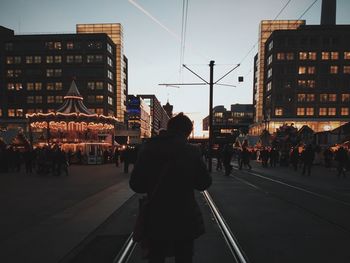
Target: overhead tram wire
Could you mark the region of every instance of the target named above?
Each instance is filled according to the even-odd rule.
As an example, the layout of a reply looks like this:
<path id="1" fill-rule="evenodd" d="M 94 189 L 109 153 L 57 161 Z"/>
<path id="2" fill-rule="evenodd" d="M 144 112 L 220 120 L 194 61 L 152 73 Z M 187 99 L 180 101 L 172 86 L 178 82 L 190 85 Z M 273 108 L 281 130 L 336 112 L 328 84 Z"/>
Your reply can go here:
<path id="1" fill-rule="evenodd" d="M 182 11 L 182 22 L 181 35 L 180 54 L 180 66 L 179 70 L 180 76 L 180 81 L 182 81 L 182 66 L 184 63 L 184 59 L 186 40 L 186 32 L 187 26 L 188 8 L 188 0 L 183 0 Z"/>

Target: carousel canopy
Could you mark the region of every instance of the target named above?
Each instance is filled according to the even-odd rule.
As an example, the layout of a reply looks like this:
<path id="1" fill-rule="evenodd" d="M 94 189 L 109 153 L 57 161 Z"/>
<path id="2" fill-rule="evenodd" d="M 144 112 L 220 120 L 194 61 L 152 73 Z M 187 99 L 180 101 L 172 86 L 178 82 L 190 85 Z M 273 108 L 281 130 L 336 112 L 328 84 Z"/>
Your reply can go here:
<path id="1" fill-rule="evenodd" d="M 76 85 L 74 79 L 71 84 L 70 88 L 67 93 L 64 97 L 64 101 L 60 108 L 57 109 L 57 112 L 68 114 L 73 113 L 81 113 L 89 115 L 92 115 L 93 113 L 89 111 L 83 102 L 83 98 L 80 93 Z"/>

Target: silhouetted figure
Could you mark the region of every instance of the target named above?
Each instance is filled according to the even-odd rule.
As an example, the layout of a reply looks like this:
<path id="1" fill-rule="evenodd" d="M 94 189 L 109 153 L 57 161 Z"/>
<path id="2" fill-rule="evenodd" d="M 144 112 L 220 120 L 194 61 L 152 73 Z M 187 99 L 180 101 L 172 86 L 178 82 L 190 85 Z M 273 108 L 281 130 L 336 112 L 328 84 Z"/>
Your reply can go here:
<path id="1" fill-rule="evenodd" d="M 148 198 L 152 198 L 149 202 L 148 216 L 146 219 L 147 238 L 149 242 L 149 262 L 165 262 L 166 257 L 175 257 L 175 262 L 179 263 L 181 262 L 192 263 L 194 240 L 204 233 L 204 226 L 202 216 L 199 208 L 194 196 L 194 190 L 203 191 L 211 185 L 211 178 L 202 159 L 199 148 L 188 143 L 187 139 L 192 130 L 192 122 L 188 117 L 180 113 L 176 116 L 170 119 L 168 123 L 168 131 L 166 136 L 152 138 L 143 145 L 139 152 L 138 158 L 130 178 L 130 186 L 136 193 L 147 193 Z"/>
<path id="2" fill-rule="evenodd" d="M 217 161 L 216 168 L 217 171 L 221 171 L 222 169 L 222 162 L 224 161 L 222 161 L 224 153 L 223 152 L 223 146 L 220 144 L 216 152 L 216 157 Z"/>
<path id="3" fill-rule="evenodd" d="M 249 170 L 253 169 L 252 168 L 250 164 L 250 153 L 246 147 L 243 147 L 241 154 L 241 160 L 239 168 L 241 170 L 243 165 L 245 166 L 243 167 L 248 167 Z"/>
<path id="4" fill-rule="evenodd" d="M 323 154 L 324 158 L 325 166 L 327 168 L 331 167 L 331 163 L 333 156 L 333 154 L 330 148 L 329 148 L 325 149 L 325 150 Z"/>
<path id="5" fill-rule="evenodd" d="M 24 161 L 25 166 L 26 174 L 32 174 L 32 163 L 34 155 L 32 150 L 29 149 L 25 151 L 23 155 Z"/>
<path id="6" fill-rule="evenodd" d="M 131 155 L 131 150 L 129 146 L 127 146 L 125 150 L 122 151 L 121 155 L 121 159 L 124 165 L 123 168 L 124 166 L 124 173 L 126 173 L 127 174 L 129 170 L 130 161 Z"/>
<path id="7" fill-rule="evenodd" d="M 78 160 L 78 164 L 82 164 L 82 153 L 80 149 L 78 149 L 76 153 L 76 156 Z"/>
<path id="8" fill-rule="evenodd" d="M 261 152 L 260 156 L 262 161 L 262 166 L 266 168 L 267 167 L 268 167 L 269 152 L 268 151 L 266 147 L 264 147 Z"/>
<path id="9" fill-rule="evenodd" d="M 294 149 L 292 150 L 290 159 L 293 167 L 295 171 L 297 171 L 299 160 L 299 151 L 297 147 L 294 147 L 296 148 L 292 148 Z"/>
<path id="10" fill-rule="evenodd" d="M 118 148 L 118 147 L 115 148 L 114 157 L 116 167 L 119 167 L 119 162 L 120 152 Z"/>
<path id="11" fill-rule="evenodd" d="M 307 175 L 310 176 L 311 174 L 311 170 L 313 162 L 315 157 L 315 153 L 313 148 L 311 144 L 307 145 L 306 149 L 302 152 L 301 157 L 303 164 L 303 169 L 302 173 L 304 176 L 307 170 Z"/>
<path id="12" fill-rule="evenodd" d="M 342 147 L 341 147 L 336 151 L 335 155 L 335 159 L 337 162 L 337 168 L 338 174 L 337 172 L 338 179 L 342 174 L 344 179 L 346 176 L 346 167 L 348 160 L 348 156 L 346 150 Z"/>
<path id="13" fill-rule="evenodd" d="M 269 155 L 270 167 L 271 167 L 275 168 L 278 160 L 278 152 L 275 148 L 271 148 L 270 152 L 269 150 Z"/>
<path id="14" fill-rule="evenodd" d="M 222 158 L 225 171 L 225 175 L 228 176 L 229 176 L 232 170 L 233 166 L 231 165 L 231 161 L 233 154 L 233 149 L 231 144 L 227 144 L 223 147 L 222 154 Z"/>

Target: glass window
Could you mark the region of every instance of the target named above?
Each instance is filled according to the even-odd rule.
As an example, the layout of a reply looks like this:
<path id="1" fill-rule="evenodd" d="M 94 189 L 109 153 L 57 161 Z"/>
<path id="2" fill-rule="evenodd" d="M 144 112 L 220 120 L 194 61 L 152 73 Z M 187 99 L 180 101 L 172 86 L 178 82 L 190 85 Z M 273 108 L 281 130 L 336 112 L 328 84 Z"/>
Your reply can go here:
<path id="1" fill-rule="evenodd" d="M 297 116 L 304 116 L 305 114 L 305 108 L 301 107 L 298 107 L 297 110 Z"/>
<path id="2" fill-rule="evenodd" d="M 275 110 L 275 116 L 282 116 L 283 114 L 283 108 L 281 107 L 276 107 Z"/>
<path id="3" fill-rule="evenodd" d="M 331 102 L 336 102 L 336 98 L 337 98 L 336 94 L 328 94 L 328 100 Z"/>
<path id="4" fill-rule="evenodd" d="M 338 72 L 338 66 L 332 65 L 334 66 L 330 66 L 330 68 L 329 73 L 332 74 L 337 74 Z"/>
<path id="5" fill-rule="evenodd" d="M 109 57 L 107 57 L 107 64 L 112 67 L 113 65 L 112 59 Z"/>
<path id="6" fill-rule="evenodd" d="M 328 94 L 320 94 L 320 102 L 327 102 L 328 100 Z"/>
<path id="7" fill-rule="evenodd" d="M 36 83 L 35 83 L 34 87 L 35 85 L 35 90 L 39 91 L 40 90 L 42 89 L 42 83 L 38 82 Z"/>
<path id="8" fill-rule="evenodd" d="M 18 91 L 23 89 L 22 84 L 20 83 L 15 83 L 15 89 Z"/>
<path id="9" fill-rule="evenodd" d="M 285 53 L 277 53 L 277 57 L 276 55 L 277 60 L 285 60 Z"/>
<path id="10" fill-rule="evenodd" d="M 12 70 L 7 70 L 6 72 L 6 76 L 9 77 L 13 77 L 14 75 L 14 71 Z"/>
<path id="11" fill-rule="evenodd" d="M 42 96 L 35 96 L 35 102 L 38 103 L 42 103 Z"/>
<path id="12" fill-rule="evenodd" d="M 14 64 L 20 64 L 21 62 L 21 57 L 19 56 L 15 56 L 14 59 Z"/>
<path id="13" fill-rule="evenodd" d="M 13 62 L 13 57 L 8 56 L 7 58 L 6 56 L 6 64 L 13 64 L 14 60 Z"/>
<path id="14" fill-rule="evenodd" d="M 306 69 L 308 69 L 304 66 L 299 66 L 298 73 L 299 74 L 306 74 Z"/>
<path id="15" fill-rule="evenodd" d="M 69 51 L 70 50 L 74 49 L 74 43 L 72 42 L 67 42 L 66 47 Z"/>
<path id="16" fill-rule="evenodd" d="M 54 103 L 55 101 L 55 97 L 53 96 L 47 96 L 47 103 Z"/>
<path id="17" fill-rule="evenodd" d="M 327 108 L 322 108 L 324 107 L 320 108 L 319 109 L 319 115 L 322 116 L 326 116 L 327 114 Z"/>
<path id="18" fill-rule="evenodd" d="M 103 82 L 97 82 L 95 83 L 96 89 L 97 90 L 102 90 L 103 88 Z"/>
<path id="19" fill-rule="evenodd" d="M 313 116 L 314 114 L 314 108 L 312 107 L 307 107 L 306 110 L 306 115 L 309 116 Z"/>
<path id="20" fill-rule="evenodd" d="M 331 52 L 331 60 L 338 60 L 339 58 L 339 53 L 337 52 Z"/>
<path id="21" fill-rule="evenodd" d="M 57 77 L 61 77 L 62 75 L 62 69 L 55 69 L 54 72 L 54 76 Z"/>
<path id="22" fill-rule="evenodd" d="M 27 83 L 27 90 L 30 91 L 34 90 L 34 83 Z"/>
<path id="23" fill-rule="evenodd" d="M 26 64 L 32 64 L 33 62 L 33 57 L 31 56 L 26 56 Z"/>
<path id="24" fill-rule="evenodd" d="M 344 52 L 344 60 L 350 60 L 350 51 L 346 51 L 348 52 Z"/>
<path id="25" fill-rule="evenodd" d="M 88 82 L 87 84 L 87 88 L 90 90 L 94 90 L 95 88 L 95 82 Z"/>
<path id="26" fill-rule="evenodd" d="M 15 117 L 15 110 L 13 109 L 8 109 L 8 117 Z"/>
<path id="27" fill-rule="evenodd" d="M 46 56 L 46 63 L 50 64 L 54 62 L 53 57 L 54 56 Z"/>
<path id="28" fill-rule="evenodd" d="M 54 59 L 55 63 L 61 63 L 62 61 L 62 56 L 58 55 L 59 56 L 54 56 Z"/>
<path id="29" fill-rule="evenodd" d="M 322 52 L 321 55 L 322 60 L 329 60 L 330 58 L 330 52 Z"/>
<path id="30" fill-rule="evenodd" d="M 315 94 L 307 94 L 306 96 L 306 100 L 307 102 L 311 102 L 315 101 Z"/>
<path id="31" fill-rule="evenodd" d="M 340 112 L 342 116 L 348 116 L 349 114 L 349 108 L 347 107 L 342 107 L 341 110 L 341 112 Z"/>
<path id="32" fill-rule="evenodd" d="M 103 112 L 103 108 L 96 108 L 95 113 L 99 115 L 103 115 L 104 111 Z"/>
<path id="33" fill-rule="evenodd" d="M 28 96 L 27 99 L 27 103 L 34 103 L 34 96 Z"/>
<path id="34" fill-rule="evenodd" d="M 267 61 L 267 65 L 270 65 L 272 62 L 272 54 L 268 57 Z"/>
<path id="35" fill-rule="evenodd" d="M 108 91 L 112 93 L 113 93 L 113 85 L 109 83 L 107 84 L 108 86 Z"/>
<path id="36" fill-rule="evenodd" d="M 94 55 L 87 55 L 87 56 L 86 60 L 87 58 L 87 63 L 93 63 L 94 61 Z"/>
<path id="37" fill-rule="evenodd" d="M 81 63 L 82 61 L 82 56 L 80 55 L 76 55 L 75 58 L 75 62 L 77 63 Z"/>
<path id="38" fill-rule="evenodd" d="M 55 82 L 55 90 L 62 90 L 63 86 L 62 82 Z"/>
<path id="39" fill-rule="evenodd" d="M 341 97 L 341 101 L 344 102 L 350 102 L 350 94 L 342 94 Z"/>
<path id="40" fill-rule="evenodd" d="M 315 80 L 307 80 L 307 87 L 311 88 L 315 88 Z"/>
<path id="41" fill-rule="evenodd" d="M 73 63 L 74 61 L 74 56 L 72 55 L 68 55 L 66 58 L 66 62 L 69 63 Z"/>
<path id="42" fill-rule="evenodd" d="M 112 54 L 112 47 L 108 42 L 107 45 L 107 51 Z"/>
<path id="43" fill-rule="evenodd" d="M 91 95 L 89 95 L 88 98 L 88 103 L 94 103 L 95 101 L 95 96 Z"/>
<path id="44" fill-rule="evenodd" d="M 40 64 L 41 62 L 41 56 L 34 56 L 34 63 L 36 64 Z"/>
<path id="45" fill-rule="evenodd" d="M 299 52 L 299 60 L 307 60 L 308 58 L 308 53 L 306 52 Z"/>
<path id="46" fill-rule="evenodd" d="M 108 96 L 108 103 L 109 105 L 113 105 L 113 99 L 112 98 Z"/>
<path id="47" fill-rule="evenodd" d="M 304 102 L 306 99 L 306 94 L 297 94 L 297 101 L 300 102 Z"/>
<path id="48" fill-rule="evenodd" d="M 271 41 L 268 46 L 268 50 L 271 51 L 273 47 L 273 41 Z"/>
<path id="49" fill-rule="evenodd" d="M 97 103 L 99 103 L 103 102 L 103 96 L 101 95 L 97 95 L 95 98 Z"/>
<path id="50" fill-rule="evenodd" d="M 343 73 L 346 74 L 350 74 L 350 66 L 344 66 L 343 69 Z"/>
<path id="51" fill-rule="evenodd" d="M 294 53 L 288 52 L 290 53 L 287 53 L 286 57 L 288 61 L 289 60 L 294 60 Z"/>
<path id="52" fill-rule="evenodd" d="M 8 51 L 12 51 L 13 49 L 13 43 L 5 43 L 5 50 Z"/>
<path id="53" fill-rule="evenodd" d="M 48 83 L 47 82 L 46 89 L 49 90 L 54 90 L 54 83 L 50 83 L 52 82 Z"/>
<path id="54" fill-rule="evenodd" d="M 333 116 L 337 115 L 336 114 L 336 108 L 332 107 L 330 108 L 328 108 L 328 115 Z"/>
<path id="55" fill-rule="evenodd" d="M 47 69 L 46 72 L 46 76 L 49 77 L 53 77 L 54 75 L 54 70 L 52 69 Z"/>
<path id="56" fill-rule="evenodd" d="M 14 83 L 8 83 L 7 85 L 7 89 L 10 90 L 15 90 L 15 86 Z"/>
<path id="57" fill-rule="evenodd" d="M 270 68 L 269 70 L 268 68 L 267 77 L 268 78 L 270 78 L 272 75 L 272 68 Z"/>
<path id="58" fill-rule="evenodd" d="M 62 103 L 63 101 L 63 96 L 56 96 L 55 99 L 56 103 Z"/>
<path id="59" fill-rule="evenodd" d="M 101 55 L 96 55 L 95 58 L 95 62 L 102 62 L 103 60 L 103 56 Z"/>
<path id="60" fill-rule="evenodd" d="M 23 109 L 16 109 L 16 116 L 19 117 L 23 117 Z"/>
<path id="61" fill-rule="evenodd" d="M 313 66 L 309 66 L 308 69 L 308 74 L 315 74 L 316 72 L 316 68 Z"/>
<path id="62" fill-rule="evenodd" d="M 308 55 L 309 60 L 316 60 L 317 58 L 317 53 L 315 52 L 309 52 Z"/>
<path id="63" fill-rule="evenodd" d="M 270 91 L 272 87 L 272 82 L 270 82 L 272 81 L 268 82 L 267 87 L 267 91 Z"/>
<path id="64" fill-rule="evenodd" d="M 61 50 L 62 46 L 61 47 L 61 42 L 54 42 L 54 49 L 59 50 Z"/>
<path id="65" fill-rule="evenodd" d="M 107 75 L 109 79 L 113 80 L 113 73 L 110 70 L 107 71 Z M 269 72 L 271 70 L 272 73 L 272 69 L 269 69 Z M 273 74 L 271 73 L 271 74 Z"/>

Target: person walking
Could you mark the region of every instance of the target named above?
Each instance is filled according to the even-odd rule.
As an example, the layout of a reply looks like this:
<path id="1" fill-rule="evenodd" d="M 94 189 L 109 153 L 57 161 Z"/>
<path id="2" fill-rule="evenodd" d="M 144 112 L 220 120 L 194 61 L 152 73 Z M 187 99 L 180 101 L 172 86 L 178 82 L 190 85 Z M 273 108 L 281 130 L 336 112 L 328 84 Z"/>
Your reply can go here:
<path id="1" fill-rule="evenodd" d="M 233 153 L 233 149 L 231 144 L 225 144 L 222 151 L 222 159 L 224 167 L 225 176 L 229 176 L 232 170 L 233 166 L 231 165 L 231 161 Z"/>
<path id="2" fill-rule="evenodd" d="M 343 147 L 339 147 L 339 148 L 336 152 L 335 156 L 335 160 L 339 163 L 337 164 L 337 168 L 338 174 L 337 172 L 338 179 L 342 174 L 344 179 L 346 176 L 346 167 L 348 159 L 348 156 L 346 151 Z"/>
<path id="3" fill-rule="evenodd" d="M 193 259 L 194 240 L 205 233 L 202 215 L 194 195 L 195 190 L 202 191 L 206 189 L 211 185 L 212 181 L 211 177 L 201 156 L 200 149 L 197 147 L 188 143 L 187 139 L 191 133 L 193 128 L 192 121 L 182 113 L 180 113 L 168 121 L 166 135 L 159 136 L 152 138 L 143 144 L 139 151 L 138 157 L 131 175 L 129 183 L 132 190 L 138 193 L 146 193 L 149 199 L 147 216 L 145 219 L 146 237 L 148 246 L 148 263 L 164 263 L 166 257 L 175 257 L 175 263 L 191 263 Z"/>
<path id="4" fill-rule="evenodd" d="M 223 153 L 224 155 L 223 150 L 223 145 L 222 147 L 221 143 L 216 151 L 216 157 L 217 161 L 216 168 L 217 171 L 222 170 L 222 165 Z"/>
<path id="5" fill-rule="evenodd" d="M 115 148 L 114 157 L 116 167 L 119 167 L 119 161 L 120 153 L 118 147 Z"/>
<path id="6" fill-rule="evenodd" d="M 294 147 L 292 150 L 290 157 L 291 162 L 295 172 L 296 171 L 297 171 L 299 160 L 299 152 L 298 147 Z"/>
<path id="7" fill-rule="evenodd" d="M 303 162 L 303 168 L 302 175 L 305 175 L 306 171 L 308 176 L 311 176 L 311 170 L 313 162 L 315 157 L 315 153 L 313 148 L 311 144 L 309 144 L 304 150 L 301 155 L 301 158 Z"/>

